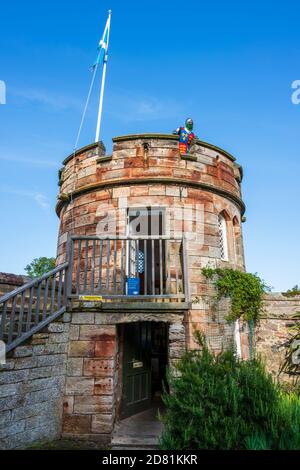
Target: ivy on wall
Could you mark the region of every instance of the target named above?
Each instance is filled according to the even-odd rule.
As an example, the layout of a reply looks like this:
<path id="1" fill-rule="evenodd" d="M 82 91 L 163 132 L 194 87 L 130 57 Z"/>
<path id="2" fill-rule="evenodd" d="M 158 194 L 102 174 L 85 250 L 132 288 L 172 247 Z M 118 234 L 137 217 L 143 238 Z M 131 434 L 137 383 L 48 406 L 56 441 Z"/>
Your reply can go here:
<path id="1" fill-rule="evenodd" d="M 212 280 L 217 290 L 217 299 L 219 300 L 224 297 L 230 298 L 231 302 L 231 309 L 226 318 L 227 321 L 234 321 L 241 317 L 246 321 L 250 321 L 257 322 L 263 309 L 263 295 L 270 289 L 258 275 L 228 268 L 215 268 L 207 267 L 202 269 L 202 273 L 207 279 Z"/>

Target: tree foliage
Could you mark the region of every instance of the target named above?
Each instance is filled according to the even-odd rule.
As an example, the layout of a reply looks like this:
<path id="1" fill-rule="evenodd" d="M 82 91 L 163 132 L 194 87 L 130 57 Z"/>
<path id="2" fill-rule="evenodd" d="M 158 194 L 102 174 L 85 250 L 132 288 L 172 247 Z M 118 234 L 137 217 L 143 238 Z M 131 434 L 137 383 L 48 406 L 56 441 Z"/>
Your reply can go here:
<path id="1" fill-rule="evenodd" d="M 51 257 L 50 258 L 46 257 L 38 257 L 40 258 L 35 258 L 32 262 L 25 267 L 25 271 L 30 277 L 35 278 L 39 277 L 51 270 L 55 268 L 55 258 Z"/>

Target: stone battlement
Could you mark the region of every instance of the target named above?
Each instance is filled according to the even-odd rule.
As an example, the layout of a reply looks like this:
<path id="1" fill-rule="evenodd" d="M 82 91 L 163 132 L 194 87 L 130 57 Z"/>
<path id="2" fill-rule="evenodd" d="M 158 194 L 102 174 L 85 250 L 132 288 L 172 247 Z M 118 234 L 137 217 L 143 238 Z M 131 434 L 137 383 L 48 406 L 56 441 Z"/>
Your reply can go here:
<path id="1" fill-rule="evenodd" d="M 227 152 L 210 144 L 197 140 L 193 143 L 190 153 L 184 157 L 180 155 L 178 147 L 178 137 L 174 135 L 160 134 L 144 134 L 117 137 L 113 138 L 113 150 L 112 155 L 107 156 L 103 145 L 99 143 L 89 145 L 68 156 L 63 162 L 64 166 L 60 171 L 60 193 L 56 210 L 59 215 L 64 204 L 68 202 L 71 194 L 73 199 L 98 190 L 124 185 L 151 184 L 162 184 L 187 186 L 191 188 L 215 192 L 235 202 L 243 213 L 245 209 L 241 197 L 240 185 L 242 178 L 242 168 L 235 162 L 235 158 Z"/>

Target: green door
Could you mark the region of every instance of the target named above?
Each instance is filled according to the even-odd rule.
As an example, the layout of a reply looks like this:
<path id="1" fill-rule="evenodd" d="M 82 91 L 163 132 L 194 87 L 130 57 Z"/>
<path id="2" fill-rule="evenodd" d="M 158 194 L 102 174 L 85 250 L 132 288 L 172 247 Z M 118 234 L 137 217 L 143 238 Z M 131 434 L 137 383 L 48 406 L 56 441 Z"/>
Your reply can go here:
<path id="1" fill-rule="evenodd" d="M 122 405 L 122 409 L 121 413 L 123 418 L 127 417 L 145 410 L 151 406 L 151 322 L 138 322 L 124 325 L 124 333 L 123 372 L 123 382 Z"/>

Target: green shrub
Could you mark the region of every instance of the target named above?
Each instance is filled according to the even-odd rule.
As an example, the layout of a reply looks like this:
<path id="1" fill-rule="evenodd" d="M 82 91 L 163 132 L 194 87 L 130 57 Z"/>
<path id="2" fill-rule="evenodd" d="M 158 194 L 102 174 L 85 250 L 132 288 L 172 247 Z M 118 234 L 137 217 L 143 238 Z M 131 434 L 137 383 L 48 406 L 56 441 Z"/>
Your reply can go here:
<path id="1" fill-rule="evenodd" d="M 233 350 L 227 351 L 215 356 L 208 349 L 202 337 L 198 335 L 201 350 L 187 352 L 178 363 L 174 372 L 168 372 L 168 382 L 171 393 L 164 392 L 163 399 L 166 406 L 166 411 L 163 417 L 164 429 L 160 443 L 162 449 L 194 450 L 199 449 L 262 449 L 295 448 L 300 449 L 300 420 L 300 400 L 296 397 L 291 398 L 281 392 L 273 382 L 271 376 L 265 372 L 264 366 L 260 360 L 242 361 L 238 360 Z"/>

